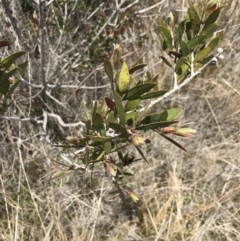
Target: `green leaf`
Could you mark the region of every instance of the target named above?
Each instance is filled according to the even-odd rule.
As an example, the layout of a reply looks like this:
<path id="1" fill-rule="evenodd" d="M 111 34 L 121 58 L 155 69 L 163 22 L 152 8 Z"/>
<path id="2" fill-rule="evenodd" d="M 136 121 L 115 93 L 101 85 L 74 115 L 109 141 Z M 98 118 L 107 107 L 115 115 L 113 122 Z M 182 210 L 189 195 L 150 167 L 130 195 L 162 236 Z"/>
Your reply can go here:
<path id="1" fill-rule="evenodd" d="M 171 50 L 172 49 L 173 41 L 172 36 L 169 30 L 165 27 L 160 25 L 159 27 L 160 31 L 161 34 L 163 39 L 165 42 L 167 46 L 167 48 Z"/>
<path id="2" fill-rule="evenodd" d="M 190 50 L 187 43 L 185 41 L 181 41 L 180 43 L 181 51 L 184 56 L 187 56 L 190 52 Z"/>
<path id="3" fill-rule="evenodd" d="M 25 75 L 26 70 L 28 65 L 28 61 L 24 61 L 24 62 L 19 64 L 18 67 L 19 68 L 18 71 L 21 76 L 24 77 Z"/>
<path id="4" fill-rule="evenodd" d="M 122 54 L 122 49 L 120 45 L 118 44 L 117 43 L 114 47 L 113 53 L 112 57 L 113 65 L 116 71 L 118 71 L 118 70 L 120 66 Z"/>
<path id="5" fill-rule="evenodd" d="M 202 50 L 195 55 L 194 61 L 197 62 L 198 62 L 208 56 L 208 54 L 212 51 L 210 47 L 206 47 L 206 48 Z"/>
<path id="6" fill-rule="evenodd" d="M 136 118 L 137 112 L 135 111 L 130 111 L 132 112 L 128 112 L 126 115 L 126 123 L 130 126 L 131 126 L 136 122 Z"/>
<path id="7" fill-rule="evenodd" d="M 169 91 L 163 90 L 159 90 L 161 91 L 152 92 L 148 94 L 143 95 L 142 94 L 141 99 L 149 99 L 156 98 L 162 96 Z"/>
<path id="8" fill-rule="evenodd" d="M 114 98 L 116 107 L 116 111 L 117 111 L 120 121 L 121 124 L 124 125 L 125 125 L 125 112 L 124 110 L 122 101 L 120 95 L 119 96 L 118 92 L 114 92 Z"/>
<path id="9" fill-rule="evenodd" d="M 162 112 L 159 121 L 169 121 L 174 120 L 179 117 L 179 116 L 182 112 L 182 109 L 180 108 L 171 108 L 169 109 L 168 109 Z"/>
<path id="10" fill-rule="evenodd" d="M 132 67 L 133 67 L 139 64 L 143 63 L 143 59 L 144 55 L 141 55 L 133 65 Z"/>
<path id="11" fill-rule="evenodd" d="M 206 40 L 211 37 L 212 37 L 215 32 L 216 32 L 217 28 L 218 27 L 216 23 L 213 23 L 207 26 L 207 27 L 202 30 L 201 35 L 205 35 L 204 41 L 205 40 Z"/>
<path id="12" fill-rule="evenodd" d="M 190 6 L 188 10 L 188 13 L 192 28 L 193 33 L 194 37 L 197 33 L 198 35 L 199 29 L 200 31 L 201 22 L 200 18 L 196 10 L 193 6 Z"/>
<path id="13" fill-rule="evenodd" d="M 100 130 L 104 129 L 103 118 L 101 115 L 102 114 L 96 113 L 93 117 L 93 118 L 92 122 L 95 129 L 99 131 Z"/>
<path id="14" fill-rule="evenodd" d="M 175 51 L 170 51 L 168 52 L 170 56 L 171 55 L 172 55 L 176 57 L 176 58 L 180 58 L 183 57 L 183 54 L 180 53 Z"/>
<path id="15" fill-rule="evenodd" d="M 136 109 L 140 101 L 140 99 L 136 99 L 134 100 L 128 100 L 124 108 L 125 113 L 126 112 L 131 111 Z"/>
<path id="16" fill-rule="evenodd" d="M 181 68 L 183 64 L 187 64 L 190 65 L 189 61 L 187 57 L 183 57 L 179 59 L 178 60 L 175 67 L 175 71 L 177 71 Z"/>
<path id="17" fill-rule="evenodd" d="M 159 74 L 156 75 L 152 78 L 150 82 L 156 82 L 158 80 Z"/>
<path id="18" fill-rule="evenodd" d="M 5 67 L 5 70 L 9 68 L 16 60 L 17 59 L 26 53 L 26 52 L 21 51 L 23 52 L 19 52 L 13 53 L 14 54 L 8 56 L 0 62 L 0 66 L 1 64 L 4 69 Z"/>
<path id="19" fill-rule="evenodd" d="M 185 30 L 188 41 L 189 40 L 193 38 L 192 33 L 192 26 L 190 21 L 187 21 L 186 24 L 186 30 Z"/>
<path id="20" fill-rule="evenodd" d="M 129 69 L 129 73 L 132 74 L 136 71 L 143 68 L 147 66 L 147 64 L 145 63 L 141 63 L 143 64 L 138 64 L 133 66 Z"/>
<path id="21" fill-rule="evenodd" d="M 131 80 L 127 64 L 124 61 L 120 72 L 120 73 L 117 83 L 118 90 L 120 94 L 123 94 L 127 92 L 130 86 L 131 82 Z"/>
<path id="22" fill-rule="evenodd" d="M 179 117 L 180 113 L 181 115 L 182 109 L 180 108 L 171 108 L 167 110 L 166 110 L 159 114 L 153 114 L 145 117 L 140 123 L 141 124 L 147 124 L 155 122 L 166 121 L 170 121 L 174 120 Z"/>
<path id="23" fill-rule="evenodd" d="M 144 160 L 147 162 L 148 165 L 149 163 L 147 159 L 141 150 L 138 146 L 135 146 L 135 147 Z"/>
<path id="24" fill-rule="evenodd" d="M 152 129 L 152 130 L 155 129 L 161 128 L 169 126 L 178 122 L 179 121 L 162 121 L 160 122 L 156 122 L 152 123 L 139 126 L 136 127 L 136 130 L 144 130 L 144 131 Z"/>
<path id="25" fill-rule="evenodd" d="M 177 29 L 176 32 L 176 41 L 179 45 L 182 39 L 183 34 L 185 29 L 185 20 L 183 21 L 179 24 Z"/>
<path id="26" fill-rule="evenodd" d="M 156 86 L 156 83 L 148 83 L 144 84 L 138 85 L 129 90 L 125 95 L 123 99 L 124 100 L 130 100 L 139 99 L 141 96 L 142 95 L 147 92 L 151 90 L 152 88 Z"/>
<path id="27" fill-rule="evenodd" d="M 205 22 L 203 29 L 204 29 L 211 24 L 215 23 L 215 22 L 217 19 L 220 13 L 221 8 L 218 8 L 210 14 Z"/>
<path id="28" fill-rule="evenodd" d="M 125 127 L 118 123 L 112 122 L 111 122 L 108 124 L 109 128 L 110 128 L 114 130 L 118 133 L 122 133 L 120 134 L 125 138 L 129 137 L 128 136 L 128 133 Z"/>
<path id="29" fill-rule="evenodd" d="M 111 153 L 112 147 L 111 142 L 105 142 L 104 145 L 104 150 L 106 154 L 107 154 Z"/>
<path id="30" fill-rule="evenodd" d="M 84 135 L 84 137 L 90 140 L 98 142 L 104 142 L 102 143 L 107 142 L 108 142 L 114 139 L 116 137 L 111 137 L 97 136 L 88 135 Z"/>
<path id="31" fill-rule="evenodd" d="M 186 152 L 188 152 L 184 147 L 177 142 L 171 138 L 165 135 L 158 133 L 170 142 L 175 145 L 181 149 Z"/>
<path id="32" fill-rule="evenodd" d="M 216 38 L 213 38 L 210 42 L 207 47 L 211 48 L 212 51 L 216 48 L 219 42 L 219 37 L 214 37 Z"/>
<path id="33" fill-rule="evenodd" d="M 202 35 L 199 35 L 191 39 L 187 42 L 187 44 L 189 48 L 190 49 L 194 49 L 199 45 L 200 45 L 205 38 L 207 36 L 200 34 Z"/>
<path id="34" fill-rule="evenodd" d="M 168 65 L 171 69 L 172 67 L 172 65 L 170 63 L 165 57 L 161 56 L 160 57 L 166 65 Z"/>
<path id="35" fill-rule="evenodd" d="M 185 78 L 188 74 L 190 70 L 190 68 L 189 64 L 188 64 L 185 62 L 184 62 L 179 69 L 176 70 L 177 75 L 183 77 L 185 76 Z"/>
<path id="36" fill-rule="evenodd" d="M 209 62 L 214 56 L 214 54 L 212 54 L 208 56 L 200 61 L 198 62 L 201 63 L 203 65 Z"/>
<path id="37" fill-rule="evenodd" d="M 18 80 L 14 80 L 16 81 L 12 84 L 11 84 L 9 89 L 6 95 L 6 98 L 10 98 L 12 94 L 15 90 L 19 84 L 21 82 Z"/>
<path id="38" fill-rule="evenodd" d="M 0 93 L 5 94 L 3 95 L 7 94 L 7 93 L 9 90 L 11 83 L 9 79 L 11 77 L 18 71 L 18 68 L 13 68 L 15 69 L 10 70 L 12 71 L 6 72 L 0 75 Z"/>
<path id="39" fill-rule="evenodd" d="M 104 68 L 106 73 L 111 80 L 113 80 L 113 68 L 110 60 L 106 60 L 104 63 Z"/>
<path id="40" fill-rule="evenodd" d="M 114 112 L 110 112 L 107 117 L 106 122 L 107 126 L 110 122 L 116 122 L 117 124 L 118 120 L 117 117 Z"/>

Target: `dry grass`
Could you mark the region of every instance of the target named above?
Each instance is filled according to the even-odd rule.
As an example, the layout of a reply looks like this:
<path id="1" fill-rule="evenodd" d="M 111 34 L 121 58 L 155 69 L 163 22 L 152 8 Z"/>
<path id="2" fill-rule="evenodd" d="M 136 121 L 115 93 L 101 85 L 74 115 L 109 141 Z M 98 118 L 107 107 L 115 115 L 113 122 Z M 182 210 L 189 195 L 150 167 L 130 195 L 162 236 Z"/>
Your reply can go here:
<path id="1" fill-rule="evenodd" d="M 42 130 L 37 126 L 11 121 L 2 121 L 1 126 L 2 137 L 0 149 L 1 172 L 0 181 L 1 188 L 0 205 L 0 240 L 40 240 L 52 241 L 109 240 L 138 241 L 142 240 L 171 241 L 233 241 L 240 240 L 240 162 L 239 158 L 240 110 L 240 44 L 240 26 L 233 26 L 240 23 L 240 7 L 237 0 L 231 1 L 222 1 L 226 6 L 219 21 L 220 29 L 227 29 L 221 32 L 222 40 L 221 45 L 224 49 L 225 59 L 216 66 L 211 66 L 188 86 L 168 100 L 158 105 L 155 110 L 160 110 L 170 107 L 180 106 L 185 110 L 180 120 L 179 126 L 191 121 L 190 126 L 199 131 L 195 136 L 185 140 L 178 139 L 189 151 L 188 155 L 158 136 L 152 135 L 152 147 L 146 150 L 151 161 L 149 165 L 145 163 L 133 165 L 132 170 L 136 171 L 135 177 L 131 182 L 131 187 L 144 199 L 142 204 L 139 208 L 126 198 L 121 199 L 111 186 L 109 180 L 102 178 L 96 179 L 90 189 L 90 177 L 82 177 L 78 174 L 73 174 L 61 179 L 49 180 L 50 173 L 59 167 L 49 161 L 46 157 L 55 158 L 56 154 L 41 135 L 33 136 Z M 156 21 L 158 14 L 154 13 L 143 18 L 149 38 L 143 50 L 147 52 L 146 59 L 151 59 L 150 65 L 156 63 L 161 53 L 157 44 L 157 36 L 152 27 Z M 155 66 L 153 71 L 162 73 L 162 81 L 167 81 L 172 74 L 160 64 Z M 165 13 L 176 8 L 175 1 L 166 1 L 159 10 Z M 184 11 L 187 6 L 187 1 L 182 0 L 177 8 Z M 22 137 L 23 143 L 18 143 L 20 134 Z M 200 8 L 205 5 L 201 0 L 202 5 L 196 0 Z"/>

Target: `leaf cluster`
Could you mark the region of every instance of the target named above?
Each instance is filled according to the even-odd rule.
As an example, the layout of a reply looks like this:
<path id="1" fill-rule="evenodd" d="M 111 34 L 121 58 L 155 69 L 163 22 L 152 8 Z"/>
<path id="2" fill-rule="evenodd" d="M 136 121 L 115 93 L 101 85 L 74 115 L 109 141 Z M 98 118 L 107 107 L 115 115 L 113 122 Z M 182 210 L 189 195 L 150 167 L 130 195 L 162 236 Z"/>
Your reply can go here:
<path id="1" fill-rule="evenodd" d="M 222 7 L 219 7 L 216 1 L 211 1 L 204 10 L 202 14 L 199 14 L 194 6 L 191 5 L 188 10 L 186 18 L 178 24 L 178 20 L 171 12 L 165 22 L 161 18 L 159 21 L 159 29 L 161 37 L 161 42 L 162 48 L 169 57 L 161 56 L 162 60 L 176 72 L 178 81 L 182 81 L 191 75 L 191 66 L 193 71 L 196 71 L 209 61 L 215 56 L 212 54 L 219 42 L 219 37 L 215 33 L 218 26 L 216 22 L 219 16 Z"/>
<path id="2" fill-rule="evenodd" d="M 13 93 L 19 84 L 19 79 L 15 76 L 19 75 L 23 76 L 27 66 L 27 62 L 26 61 L 16 65 L 15 61 L 26 53 L 22 51 L 20 52 L 16 52 L 12 54 L 7 56 L 0 60 L 0 97 L 1 101 L 0 104 L 0 114 L 3 115 L 7 109 L 11 104 L 7 104 L 7 99 L 10 99 Z M 9 46 L 12 44 L 10 41 L 4 40 L 0 40 L 0 48 Z"/>

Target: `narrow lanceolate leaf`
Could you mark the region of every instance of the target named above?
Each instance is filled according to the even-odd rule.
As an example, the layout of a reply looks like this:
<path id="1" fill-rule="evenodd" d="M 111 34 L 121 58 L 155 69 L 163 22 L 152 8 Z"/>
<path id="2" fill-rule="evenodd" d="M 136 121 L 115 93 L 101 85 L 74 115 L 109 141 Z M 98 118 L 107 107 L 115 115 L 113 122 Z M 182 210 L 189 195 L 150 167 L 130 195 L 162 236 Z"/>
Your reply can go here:
<path id="1" fill-rule="evenodd" d="M 171 50 L 173 45 L 173 41 L 172 36 L 169 30 L 165 27 L 160 25 L 159 27 L 161 35 L 162 35 L 162 37 L 166 44 L 167 48 Z"/>
<path id="2" fill-rule="evenodd" d="M 210 24 L 203 29 L 201 33 L 201 35 L 205 35 L 204 41 L 205 40 L 213 36 L 213 35 L 216 31 L 218 26 L 217 25 L 216 23 L 211 23 L 213 24 Z"/>
<path id="3" fill-rule="evenodd" d="M 125 112 L 131 111 L 136 109 L 140 101 L 140 99 L 137 99 L 133 100 L 128 100 L 124 108 Z"/>
<path id="4" fill-rule="evenodd" d="M 210 47 L 206 47 L 206 48 L 202 50 L 195 55 L 194 61 L 197 62 L 198 62 L 208 56 L 208 54 L 212 51 Z"/>
<path id="5" fill-rule="evenodd" d="M 190 50 L 187 43 L 185 41 L 181 41 L 180 43 L 181 51 L 184 56 L 187 56 L 190 52 Z"/>
<path id="6" fill-rule="evenodd" d="M 0 40 L 0 48 L 3 47 L 4 47 L 12 45 L 12 42 L 5 40 Z"/>
<path id="7" fill-rule="evenodd" d="M 139 99 L 143 94 L 148 92 L 149 91 L 154 87 L 156 86 L 156 83 L 148 83 L 144 84 L 138 85 L 129 90 L 124 97 L 123 100 L 130 100 Z"/>
<path id="8" fill-rule="evenodd" d="M 188 10 L 188 13 L 189 17 L 192 27 L 193 34 L 195 37 L 196 33 L 197 35 L 200 29 L 201 23 L 201 22 L 200 18 L 196 10 L 193 6 L 190 6 Z"/>
<path id="9" fill-rule="evenodd" d="M 142 64 L 138 64 L 133 66 L 129 69 L 129 73 L 132 74 L 136 71 L 143 68 L 147 66 L 147 64 L 145 63 L 140 63 Z"/>
<path id="10" fill-rule="evenodd" d="M 148 124 L 158 122 L 166 122 L 174 120 L 179 117 L 180 113 L 181 115 L 182 109 L 180 108 L 172 108 L 167 110 L 166 110 L 159 114 L 153 114 L 145 117 L 140 123 L 141 125 L 144 124 Z"/>
<path id="11" fill-rule="evenodd" d="M 147 159 L 141 149 L 137 146 L 135 146 L 135 147 L 144 160 L 149 164 L 148 160 Z"/>
<path id="12" fill-rule="evenodd" d="M 167 52 L 170 53 L 168 54 L 177 58 L 179 58 L 183 57 L 183 54 L 175 51 L 171 51 Z"/>
<path id="13" fill-rule="evenodd" d="M 190 64 L 188 58 L 187 57 L 183 57 L 179 59 L 178 60 L 176 64 L 175 69 L 177 71 L 181 68 L 183 64 Z"/>
<path id="14" fill-rule="evenodd" d="M 216 38 L 213 38 L 210 42 L 207 47 L 211 48 L 212 51 L 216 48 L 219 42 L 219 37 L 214 37 Z"/>
<path id="15" fill-rule="evenodd" d="M 144 131 L 152 129 L 152 130 L 154 129 L 161 128 L 169 126 L 178 122 L 179 121 L 160 121 L 162 122 L 157 122 L 148 124 L 142 125 L 136 127 L 136 130 L 144 130 Z"/>
<path id="16" fill-rule="evenodd" d="M 152 83 L 157 82 L 159 75 L 160 74 L 155 75 L 151 80 L 151 82 L 154 82 Z"/>
<path id="17" fill-rule="evenodd" d="M 199 35 L 191 39 L 187 42 L 187 44 L 189 48 L 189 49 L 193 49 L 195 48 L 202 43 L 202 42 L 205 38 L 207 36 L 203 35 Z"/>
<path id="18" fill-rule="evenodd" d="M 171 69 L 172 67 L 172 65 L 170 63 L 165 57 L 161 56 L 160 57 L 166 65 L 168 65 Z"/>
<path id="19" fill-rule="evenodd" d="M 21 76 L 24 77 L 25 75 L 26 70 L 28 65 L 28 61 L 24 61 L 24 62 L 19 64 L 18 67 L 19 68 L 18 71 Z"/>
<path id="20" fill-rule="evenodd" d="M 102 118 L 101 114 L 97 113 L 93 116 L 93 118 L 92 122 L 95 129 L 98 130 L 98 131 L 103 129 L 104 127 L 103 120 L 103 116 Z"/>
<path id="21" fill-rule="evenodd" d="M 104 65 L 105 71 L 108 76 L 112 81 L 113 79 L 113 68 L 110 60 L 106 60 L 104 63 Z"/>
<path id="22" fill-rule="evenodd" d="M 84 137 L 90 140 L 98 142 L 108 142 L 114 139 L 114 137 L 109 137 L 99 136 L 85 135 L 84 136 Z"/>
<path id="23" fill-rule="evenodd" d="M 9 79 L 11 77 L 16 73 L 18 69 L 16 68 L 8 72 L 6 72 L 0 76 L 1 77 L 0 80 L 0 93 L 4 94 L 4 95 L 8 93 L 11 83 Z"/>
<path id="24" fill-rule="evenodd" d="M 9 89 L 6 95 L 6 98 L 10 98 L 12 94 L 15 90 L 19 84 L 21 82 L 18 80 L 14 80 L 14 83 L 11 84 Z"/>
<path id="25" fill-rule="evenodd" d="M 159 90 L 161 91 L 152 92 L 141 96 L 141 99 L 149 99 L 156 98 L 162 96 L 169 91 L 163 90 Z"/>
<path id="26" fill-rule="evenodd" d="M 202 65 L 203 65 L 207 63 L 214 58 L 214 54 L 212 54 L 208 56 L 200 61 L 198 62 Z"/>
<path id="27" fill-rule="evenodd" d="M 128 133 L 125 127 L 122 125 L 118 123 L 112 122 L 110 122 L 108 126 L 112 129 L 116 131 L 117 133 L 121 133 L 122 136 L 126 138 L 128 137 Z"/>
<path id="28" fill-rule="evenodd" d="M 5 70 L 9 68 L 16 60 L 17 59 L 26 53 L 27 52 L 23 52 L 23 51 L 21 52 L 17 52 L 7 57 L 0 62 L 0 64 L 4 69 L 5 67 Z"/>
<path id="29" fill-rule="evenodd" d="M 171 138 L 163 134 L 159 134 L 162 136 L 170 142 L 175 145 L 181 149 L 186 152 L 188 152 L 184 147 L 177 142 Z"/>
<path id="30" fill-rule="evenodd" d="M 182 39 L 183 34 L 185 29 L 185 20 L 181 22 L 178 26 L 177 30 L 176 31 L 176 36 L 175 34 L 176 38 L 175 40 L 179 45 Z"/>
<path id="31" fill-rule="evenodd" d="M 130 86 L 131 82 L 131 80 L 127 64 L 124 61 L 123 63 L 117 83 L 118 90 L 120 94 L 123 94 L 127 92 Z"/>
<path id="32" fill-rule="evenodd" d="M 114 97 L 116 108 L 117 113 L 120 120 L 120 123 L 123 125 L 125 125 L 125 112 L 124 110 L 122 101 L 120 96 L 118 92 L 114 92 Z"/>
<path id="33" fill-rule="evenodd" d="M 216 22 L 216 21 L 219 16 L 221 8 L 217 8 L 216 10 L 211 13 L 208 17 L 205 22 L 204 27 L 205 28 L 209 25 Z"/>

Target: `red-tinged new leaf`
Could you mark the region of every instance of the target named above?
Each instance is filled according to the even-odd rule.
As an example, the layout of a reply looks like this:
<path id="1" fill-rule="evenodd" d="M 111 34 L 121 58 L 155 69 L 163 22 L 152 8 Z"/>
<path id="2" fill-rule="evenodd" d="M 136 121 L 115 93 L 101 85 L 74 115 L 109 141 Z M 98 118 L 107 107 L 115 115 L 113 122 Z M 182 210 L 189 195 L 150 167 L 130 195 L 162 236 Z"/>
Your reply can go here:
<path id="1" fill-rule="evenodd" d="M 115 107 L 115 104 L 113 100 L 107 97 L 105 97 L 105 100 L 106 104 L 111 111 L 114 111 Z"/>
<path id="2" fill-rule="evenodd" d="M 12 45 L 12 42 L 5 40 L 0 40 L 0 48 L 3 47 L 4 47 Z"/>

